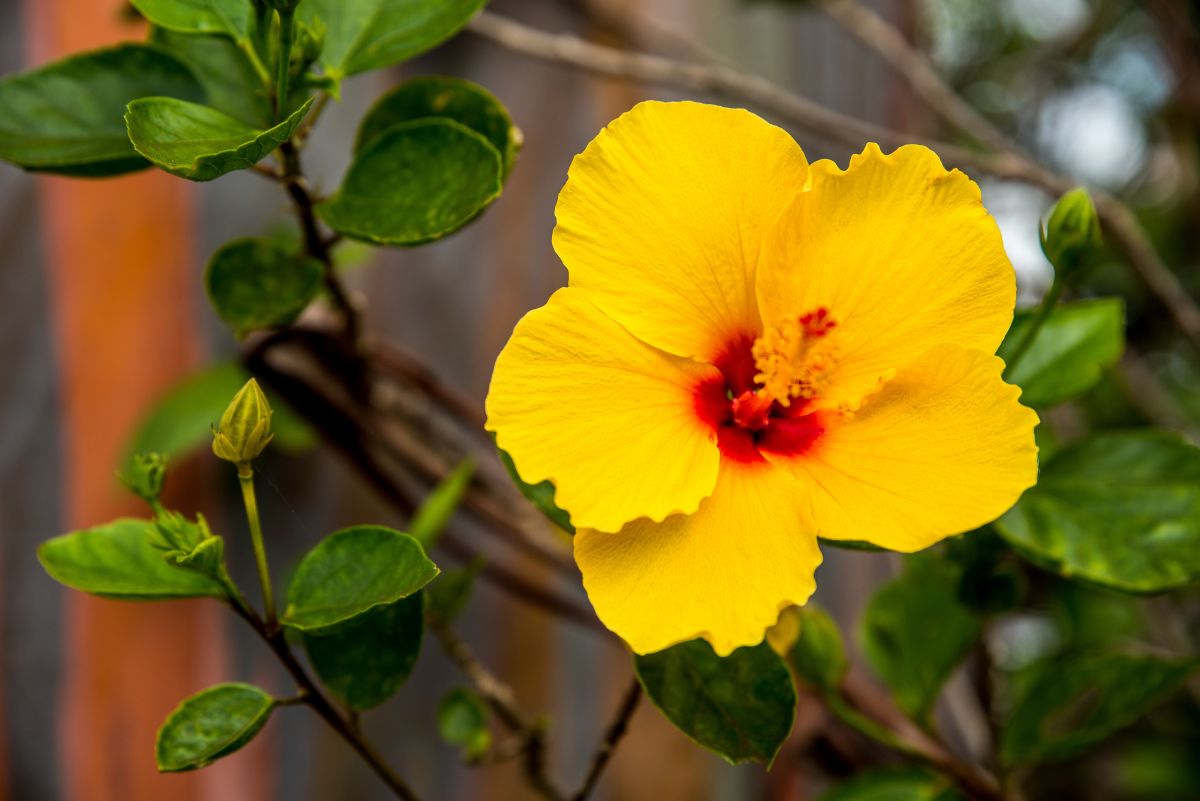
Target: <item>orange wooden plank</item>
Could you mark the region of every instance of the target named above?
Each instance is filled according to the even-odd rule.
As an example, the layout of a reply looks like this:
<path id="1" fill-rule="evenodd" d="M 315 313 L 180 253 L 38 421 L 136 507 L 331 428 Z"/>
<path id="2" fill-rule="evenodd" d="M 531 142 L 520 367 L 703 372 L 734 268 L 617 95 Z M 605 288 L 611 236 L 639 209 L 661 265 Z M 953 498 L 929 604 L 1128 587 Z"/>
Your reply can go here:
<path id="1" fill-rule="evenodd" d="M 75 527 L 96 524 L 124 514 L 146 513 L 118 488 L 113 475 L 126 438 L 152 398 L 199 360 L 191 195 L 185 183 L 161 173 L 147 172 L 125 178 L 95 182 L 45 178 L 40 197 L 62 385 L 68 518 Z M 224 648 L 219 606 L 201 602 L 142 605 L 115 603 L 70 593 L 65 603 L 64 680 L 61 703 L 61 761 L 66 797 L 74 801 L 193 801 L 258 797 L 253 783 L 237 782 L 238 765 L 187 776 L 159 776 L 154 769 L 153 746 L 156 728 L 180 699 L 221 678 Z M 25 8 L 33 55 L 38 62 L 123 39 L 140 38 L 144 32 L 127 18 L 123 0 L 27 0 Z"/>

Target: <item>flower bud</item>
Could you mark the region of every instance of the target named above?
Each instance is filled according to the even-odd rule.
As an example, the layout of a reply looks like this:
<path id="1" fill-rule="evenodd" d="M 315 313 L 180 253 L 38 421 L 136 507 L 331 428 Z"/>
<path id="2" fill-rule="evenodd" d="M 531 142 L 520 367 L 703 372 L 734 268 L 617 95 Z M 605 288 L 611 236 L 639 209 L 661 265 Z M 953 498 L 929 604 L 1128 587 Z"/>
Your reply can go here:
<path id="1" fill-rule="evenodd" d="M 272 411 L 265 395 L 255 380 L 251 379 L 236 395 L 222 416 L 220 422 L 213 430 L 213 452 L 217 457 L 238 465 L 241 472 L 248 471 L 249 463 L 261 453 L 272 439 L 271 424 Z"/>
<path id="2" fill-rule="evenodd" d="M 167 461 L 161 453 L 140 453 L 134 456 L 127 470 L 119 475 L 121 482 L 132 492 L 143 500 L 152 505 L 156 504 L 160 497 L 164 481 Z"/>
<path id="3" fill-rule="evenodd" d="M 1079 268 L 1088 252 L 1099 240 L 1099 230 L 1096 210 L 1093 202 L 1086 190 L 1082 188 L 1075 188 L 1064 194 L 1052 209 L 1041 233 L 1041 243 L 1043 251 L 1049 260 L 1063 277 Z"/>

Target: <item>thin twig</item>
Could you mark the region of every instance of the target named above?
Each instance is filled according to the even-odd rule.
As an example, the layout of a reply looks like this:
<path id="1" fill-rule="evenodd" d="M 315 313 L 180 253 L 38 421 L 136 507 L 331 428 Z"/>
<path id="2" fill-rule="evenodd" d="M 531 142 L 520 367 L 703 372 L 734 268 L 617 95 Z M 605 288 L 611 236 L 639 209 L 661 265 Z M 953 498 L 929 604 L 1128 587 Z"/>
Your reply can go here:
<path id="1" fill-rule="evenodd" d="M 476 656 L 471 648 L 438 619 L 428 616 L 427 626 L 439 640 L 448 656 L 465 674 L 502 724 L 521 740 L 523 746 L 521 752 L 523 769 L 530 786 L 549 801 L 566 801 L 567 796 L 548 775 L 545 757 L 546 743 L 544 725 L 531 717 L 520 707 L 511 688 L 491 673 Z"/>
<path id="2" fill-rule="evenodd" d="M 387 763 L 372 744 L 341 714 L 295 657 L 287 643 L 282 628 L 270 631 L 265 621 L 238 595 L 232 595 L 228 600 L 232 610 L 242 618 L 269 647 L 293 679 L 299 691 L 298 699 L 316 711 L 326 722 L 368 765 L 377 776 L 403 801 L 420 801 L 420 797 Z"/>
<path id="3" fill-rule="evenodd" d="M 583 783 L 572 797 L 570 801 L 585 801 L 597 785 L 617 746 L 627 732 L 629 723 L 638 705 L 643 693 L 641 684 L 635 676 L 623 697 L 616 715 L 606 731 L 600 745 L 593 755 Z"/>
<path id="4" fill-rule="evenodd" d="M 676 87 L 695 92 L 720 94 L 759 107 L 819 136 L 856 148 L 871 140 L 893 148 L 908 143 L 924 144 L 937 152 L 947 163 L 1000 178 L 1024 181 L 1059 196 L 1077 183 L 1016 152 L 982 153 L 943 142 L 881 127 L 831 110 L 774 85 L 763 78 L 719 64 L 696 64 L 598 45 L 568 34 L 551 34 L 485 11 L 474 17 L 467 29 L 517 53 L 616 78 Z M 1138 276 L 1167 309 L 1190 343 L 1200 351 L 1200 308 L 1158 254 L 1130 209 L 1116 197 L 1097 191 L 1092 195 L 1105 231 Z"/>

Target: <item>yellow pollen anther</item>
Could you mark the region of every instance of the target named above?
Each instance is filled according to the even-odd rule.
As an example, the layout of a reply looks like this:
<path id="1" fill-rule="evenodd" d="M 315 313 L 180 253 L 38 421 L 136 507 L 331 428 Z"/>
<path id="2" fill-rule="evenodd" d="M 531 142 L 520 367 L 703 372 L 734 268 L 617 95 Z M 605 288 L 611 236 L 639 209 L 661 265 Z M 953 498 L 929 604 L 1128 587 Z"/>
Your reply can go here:
<path id="1" fill-rule="evenodd" d="M 794 318 L 788 318 L 766 328 L 762 336 L 753 343 L 752 353 L 757 371 L 754 380 L 762 387 L 761 392 L 787 407 L 793 398 L 811 398 L 819 395 L 827 383 L 828 375 L 835 363 L 835 355 L 827 337 L 836 324 L 825 308 L 822 307 Z"/>

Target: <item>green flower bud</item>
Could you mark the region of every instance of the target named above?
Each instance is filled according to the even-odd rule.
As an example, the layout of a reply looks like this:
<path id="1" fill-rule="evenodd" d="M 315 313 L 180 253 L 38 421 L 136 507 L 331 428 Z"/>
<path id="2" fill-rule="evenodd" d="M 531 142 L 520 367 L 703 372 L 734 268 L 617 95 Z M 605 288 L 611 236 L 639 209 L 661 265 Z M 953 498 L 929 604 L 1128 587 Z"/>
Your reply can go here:
<path id="1" fill-rule="evenodd" d="M 272 411 L 265 395 L 255 380 L 251 379 L 237 394 L 227 408 L 218 424 L 213 430 L 213 451 L 216 456 L 239 466 L 239 471 L 248 473 L 250 462 L 260 454 L 272 439 L 271 424 Z"/>
<path id="2" fill-rule="evenodd" d="M 1064 277 L 1080 267 L 1087 254 L 1099 241 L 1099 229 L 1096 209 L 1090 196 L 1084 188 L 1075 188 L 1064 194 L 1052 209 L 1041 233 L 1041 243 L 1043 251 L 1049 260 Z"/>
<path id="3" fill-rule="evenodd" d="M 154 519 L 157 536 L 153 543 L 162 550 L 173 551 L 190 552 L 203 542 L 214 537 L 203 515 L 198 515 L 194 523 L 177 511 L 161 510 Z"/>
<path id="4" fill-rule="evenodd" d="M 165 478 L 167 460 L 161 453 L 143 453 L 134 456 L 126 472 L 120 474 L 119 479 L 132 493 L 153 506 L 159 500 Z"/>

